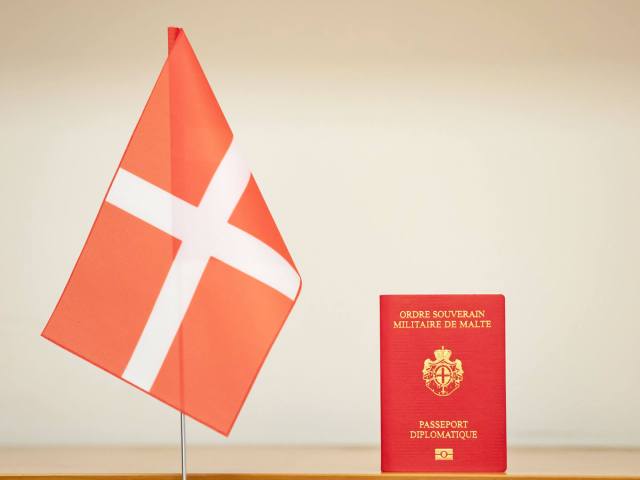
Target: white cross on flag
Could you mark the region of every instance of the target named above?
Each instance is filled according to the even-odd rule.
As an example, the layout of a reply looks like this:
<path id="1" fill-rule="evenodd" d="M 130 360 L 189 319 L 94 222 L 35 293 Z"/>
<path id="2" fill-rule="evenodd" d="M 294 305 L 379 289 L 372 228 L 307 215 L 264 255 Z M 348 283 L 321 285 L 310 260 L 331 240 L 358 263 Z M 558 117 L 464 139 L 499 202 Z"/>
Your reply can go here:
<path id="1" fill-rule="evenodd" d="M 298 296 L 301 282 L 294 264 L 251 173 L 235 149 L 231 131 L 183 31 L 174 27 L 169 30 L 169 54 L 134 132 L 67 285 L 42 335 L 50 340 L 227 436 L 268 352 Z"/>

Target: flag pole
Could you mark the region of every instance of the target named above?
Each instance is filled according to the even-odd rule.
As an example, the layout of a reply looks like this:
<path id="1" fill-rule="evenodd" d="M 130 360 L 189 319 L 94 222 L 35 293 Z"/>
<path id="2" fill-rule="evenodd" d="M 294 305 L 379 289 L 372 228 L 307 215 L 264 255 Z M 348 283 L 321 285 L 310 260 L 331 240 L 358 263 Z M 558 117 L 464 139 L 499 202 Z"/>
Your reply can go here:
<path id="1" fill-rule="evenodd" d="M 187 480 L 186 454 L 186 438 L 185 421 L 185 417 L 184 413 L 180 412 L 180 422 L 181 444 L 181 476 L 182 480 Z"/>
<path id="2" fill-rule="evenodd" d="M 184 413 L 181 410 L 180 415 L 180 432 L 181 454 L 181 480 L 187 480 L 186 450 L 186 440 L 185 417 Z M 168 56 L 181 30 L 182 29 L 176 27 L 168 27 Z M 182 362 L 182 342 L 180 348 L 181 355 L 180 359 Z M 171 73 L 168 77 L 170 82 Z M 181 336 L 179 340 L 183 340 Z M 170 98 L 169 100 L 169 106 L 170 104 Z M 182 373 L 182 366 L 181 369 L 181 374 Z M 181 407 L 183 404 L 181 401 Z M 181 392 L 182 394 L 182 387 Z"/>

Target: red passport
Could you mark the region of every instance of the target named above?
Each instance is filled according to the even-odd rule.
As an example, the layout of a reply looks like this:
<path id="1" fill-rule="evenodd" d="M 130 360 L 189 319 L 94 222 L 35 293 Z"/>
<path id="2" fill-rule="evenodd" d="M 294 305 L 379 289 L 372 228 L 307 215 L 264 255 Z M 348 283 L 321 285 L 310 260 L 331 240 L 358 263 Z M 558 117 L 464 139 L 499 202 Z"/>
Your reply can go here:
<path id="1" fill-rule="evenodd" d="M 506 427 L 504 295 L 381 295 L 380 300 L 381 368 L 381 464 L 383 472 L 502 472 L 506 470 Z"/>

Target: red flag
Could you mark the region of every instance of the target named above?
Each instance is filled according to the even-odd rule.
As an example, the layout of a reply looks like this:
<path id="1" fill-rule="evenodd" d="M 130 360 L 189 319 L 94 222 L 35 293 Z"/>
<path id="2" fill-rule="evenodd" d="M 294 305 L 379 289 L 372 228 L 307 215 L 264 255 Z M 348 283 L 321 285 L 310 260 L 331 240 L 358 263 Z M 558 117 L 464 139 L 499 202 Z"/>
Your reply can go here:
<path id="1" fill-rule="evenodd" d="M 169 54 L 106 195 L 84 247 L 60 299 L 42 335 L 48 339 L 225 435 L 229 432 L 267 354 L 299 294 L 301 279 L 250 171 L 236 151 L 232 133 L 183 30 L 169 28 Z"/>

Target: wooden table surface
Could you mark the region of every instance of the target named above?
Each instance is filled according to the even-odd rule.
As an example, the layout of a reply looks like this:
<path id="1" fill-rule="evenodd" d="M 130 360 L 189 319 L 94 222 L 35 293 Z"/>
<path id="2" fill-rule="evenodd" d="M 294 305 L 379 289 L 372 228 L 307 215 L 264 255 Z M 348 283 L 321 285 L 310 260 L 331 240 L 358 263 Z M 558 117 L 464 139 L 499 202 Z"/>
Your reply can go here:
<path id="1" fill-rule="evenodd" d="M 313 479 L 368 479 L 379 474 L 379 448 L 269 447 L 206 447 L 190 446 L 188 450 L 188 470 L 191 475 L 219 480 L 273 480 L 279 477 Z M 5 480 L 11 477 L 27 475 L 40 476 L 59 475 L 63 476 L 78 475 L 85 478 L 100 477 L 124 479 L 141 475 L 150 479 L 168 478 L 166 474 L 176 474 L 180 467 L 179 448 L 71 447 L 52 448 L 0 448 L 0 476 Z M 583 478 L 587 476 L 614 478 L 640 478 L 640 449 L 511 448 L 509 452 L 509 468 L 506 476 L 522 478 Z M 447 478 L 505 478 L 502 474 L 457 475 L 449 474 Z M 443 477 L 443 475 L 407 475 L 385 474 L 385 479 L 416 477 Z"/>

